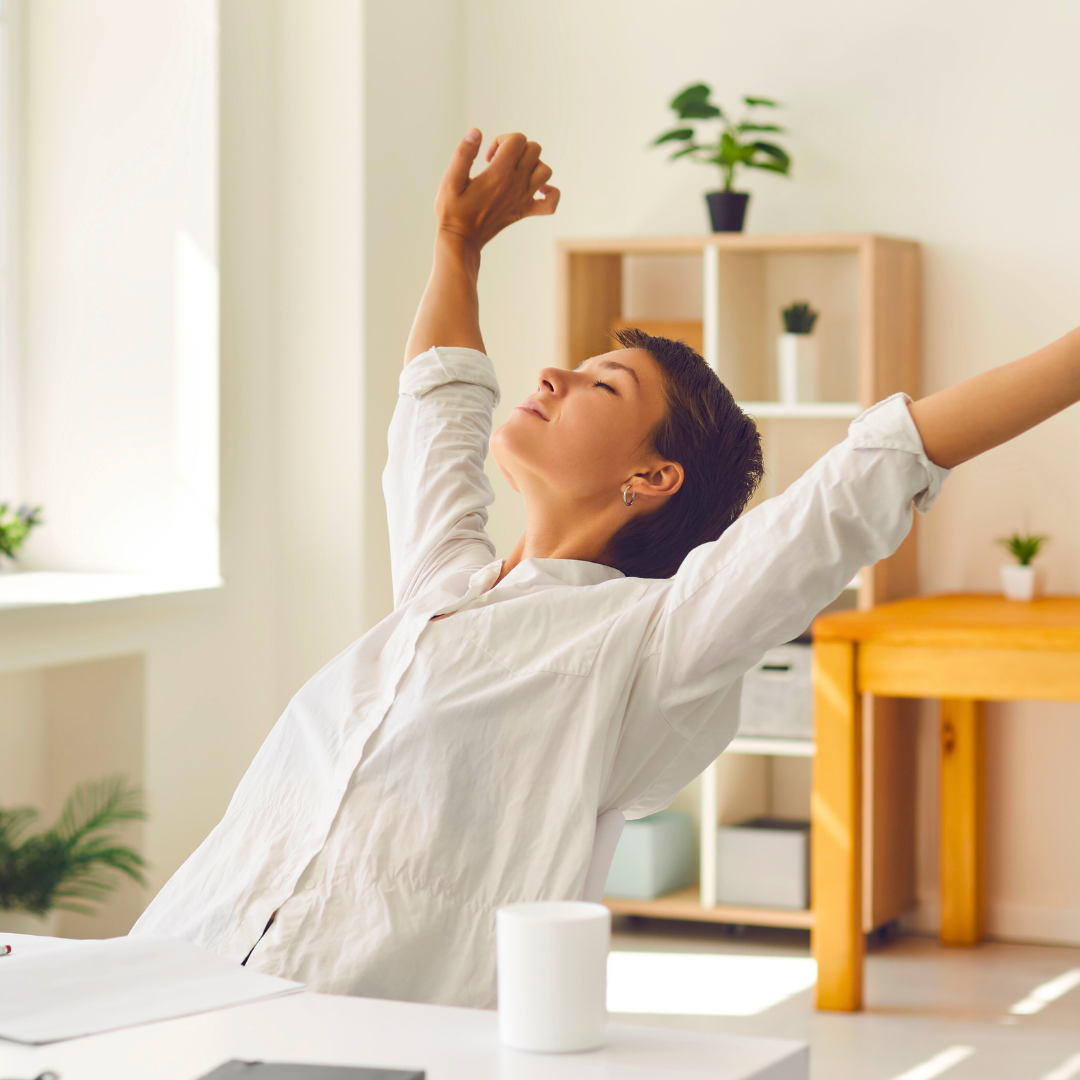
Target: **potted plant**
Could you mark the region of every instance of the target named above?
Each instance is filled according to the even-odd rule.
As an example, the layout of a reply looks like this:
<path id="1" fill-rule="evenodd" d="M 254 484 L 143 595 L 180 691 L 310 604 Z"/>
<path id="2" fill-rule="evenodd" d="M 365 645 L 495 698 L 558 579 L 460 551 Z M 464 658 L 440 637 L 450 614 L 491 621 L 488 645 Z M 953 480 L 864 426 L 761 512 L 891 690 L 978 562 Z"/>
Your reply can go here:
<path id="1" fill-rule="evenodd" d="M 781 311 L 785 332 L 778 337 L 777 350 L 779 398 L 785 404 L 816 401 L 818 396 L 818 360 L 817 341 L 811 335 L 819 315 L 806 301 L 797 301 Z"/>
<path id="2" fill-rule="evenodd" d="M 12 509 L 7 502 L 0 502 L 0 573 L 14 561 L 21 546 L 32 529 L 41 523 L 41 507 L 32 508 L 26 505 L 21 506 L 17 509 Z"/>
<path id="3" fill-rule="evenodd" d="M 22 933 L 55 933 L 57 912 L 64 910 L 94 914 L 88 903 L 101 902 L 117 885 L 115 873 L 123 874 L 145 886 L 143 873 L 146 863 L 136 851 L 118 841 L 113 834 L 117 825 L 146 818 L 139 790 L 130 787 L 121 775 L 78 786 L 67 800 L 54 827 L 22 838 L 38 814 L 33 808 L 0 809 L 0 930 Z"/>
<path id="4" fill-rule="evenodd" d="M 778 108 L 779 104 L 772 99 L 748 96 L 743 98 L 746 111 L 742 119 L 735 121 L 718 105 L 710 101 L 711 88 L 703 83 L 689 86 L 674 97 L 670 104 L 680 121 L 715 121 L 719 123 L 719 133 L 713 141 L 699 141 L 694 126 L 681 125 L 660 135 L 652 144 L 681 143 L 668 160 L 686 158 L 720 168 L 722 183 L 721 190 L 706 193 L 713 232 L 738 232 L 743 230 L 749 193 L 733 190 L 736 172 L 739 167 L 753 168 L 789 176 L 792 161 L 786 151 L 776 144 L 756 137 L 763 133 L 783 133 L 784 129 L 772 123 L 762 123 L 756 118 L 755 110 L 759 108 Z"/>
<path id="5" fill-rule="evenodd" d="M 1000 567 L 1001 580 L 1003 592 L 1007 599 L 1021 601 L 1030 601 L 1035 596 L 1037 583 L 1036 568 L 1031 563 L 1049 538 L 1041 535 L 1030 535 L 1017 532 L 1007 537 L 997 539 L 997 543 L 1005 547 L 1016 560 L 1016 565 L 1006 564 Z"/>

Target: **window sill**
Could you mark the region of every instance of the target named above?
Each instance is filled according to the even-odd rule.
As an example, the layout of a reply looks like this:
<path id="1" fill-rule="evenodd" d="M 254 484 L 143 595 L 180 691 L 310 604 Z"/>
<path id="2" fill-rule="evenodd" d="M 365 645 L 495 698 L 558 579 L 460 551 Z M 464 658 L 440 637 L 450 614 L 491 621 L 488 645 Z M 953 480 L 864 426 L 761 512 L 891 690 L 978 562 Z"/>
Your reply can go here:
<path id="1" fill-rule="evenodd" d="M 194 578 L 175 575 L 141 575 L 69 572 L 59 571 L 0 572 L 0 610 L 70 606 L 141 597 L 161 596 L 220 588 L 224 583 L 219 576 Z"/>

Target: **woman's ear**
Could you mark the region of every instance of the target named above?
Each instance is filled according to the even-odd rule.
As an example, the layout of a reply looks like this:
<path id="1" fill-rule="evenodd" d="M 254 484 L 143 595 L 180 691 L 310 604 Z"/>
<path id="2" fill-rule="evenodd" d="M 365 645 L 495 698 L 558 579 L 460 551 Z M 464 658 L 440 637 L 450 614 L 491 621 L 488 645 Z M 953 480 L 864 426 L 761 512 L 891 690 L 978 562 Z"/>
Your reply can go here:
<path id="1" fill-rule="evenodd" d="M 668 497 L 679 491 L 684 481 L 684 469 L 679 463 L 665 462 L 649 470 L 635 475 L 629 482 L 631 491 L 646 497 Z"/>

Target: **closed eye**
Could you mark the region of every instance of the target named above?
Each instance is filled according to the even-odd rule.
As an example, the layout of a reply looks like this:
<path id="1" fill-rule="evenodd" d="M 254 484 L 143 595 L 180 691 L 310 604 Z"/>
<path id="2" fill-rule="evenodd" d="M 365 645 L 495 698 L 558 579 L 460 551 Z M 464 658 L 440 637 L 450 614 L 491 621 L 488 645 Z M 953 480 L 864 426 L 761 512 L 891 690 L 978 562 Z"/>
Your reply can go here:
<path id="1" fill-rule="evenodd" d="M 600 387 L 610 392 L 617 395 L 617 391 L 610 385 L 600 380 L 596 380 L 593 384 L 594 387 Z"/>

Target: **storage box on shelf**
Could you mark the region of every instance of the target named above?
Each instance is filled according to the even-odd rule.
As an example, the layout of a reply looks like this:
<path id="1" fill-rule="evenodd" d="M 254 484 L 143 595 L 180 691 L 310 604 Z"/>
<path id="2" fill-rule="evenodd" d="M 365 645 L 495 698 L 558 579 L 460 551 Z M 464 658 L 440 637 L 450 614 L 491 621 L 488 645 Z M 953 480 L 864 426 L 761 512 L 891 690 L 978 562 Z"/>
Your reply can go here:
<path id="1" fill-rule="evenodd" d="M 726 905 L 757 906 L 802 911 L 809 907 L 809 821 L 791 821 L 767 817 L 759 817 L 734 825 L 720 827 L 717 838 L 718 902 Z"/>
<path id="2" fill-rule="evenodd" d="M 607 896 L 637 900 L 651 900 L 689 886 L 696 877 L 696 853 L 693 822 L 689 814 L 668 810 L 626 823 L 610 868 L 604 891 Z"/>
<path id="3" fill-rule="evenodd" d="M 559 250 L 560 349 L 566 367 L 613 348 L 611 331 L 629 325 L 683 340 L 699 349 L 762 429 L 767 472 L 758 500 L 777 495 L 846 434 L 847 424 L 865 408 L 895 392 L 919 393 L 920 293 L 919 245 L 912 241 L 859 233 L 767 236 L 748 234 L 565 240 Z M 914 836 L 909 808 L 913 801 L 914 725 L 900 716 L 911 704 L 876 698 L 866 702 L 864 926 L 868 930 L 893 920 L 914 901 Z M 810 926 L 813 914 L 716 905 L 716 831 L 721 800 L 716 763 L 702 777 L 701 886 L 652 901 L 611 900 L 612 911 L 658 917 L 769 925 Z M 817 327 L 820 401 L 779 402 L 775 342 L 782 329 L 780 309 L 798 299 L 822 313 Z M 914 532 L 894 555 L 861 573 L 853 594 L 860 609 L 916 592 L 916 541 Z M 811 758 L 813 740 L 745 733 L 732 742 L 727 753 Z"/>

